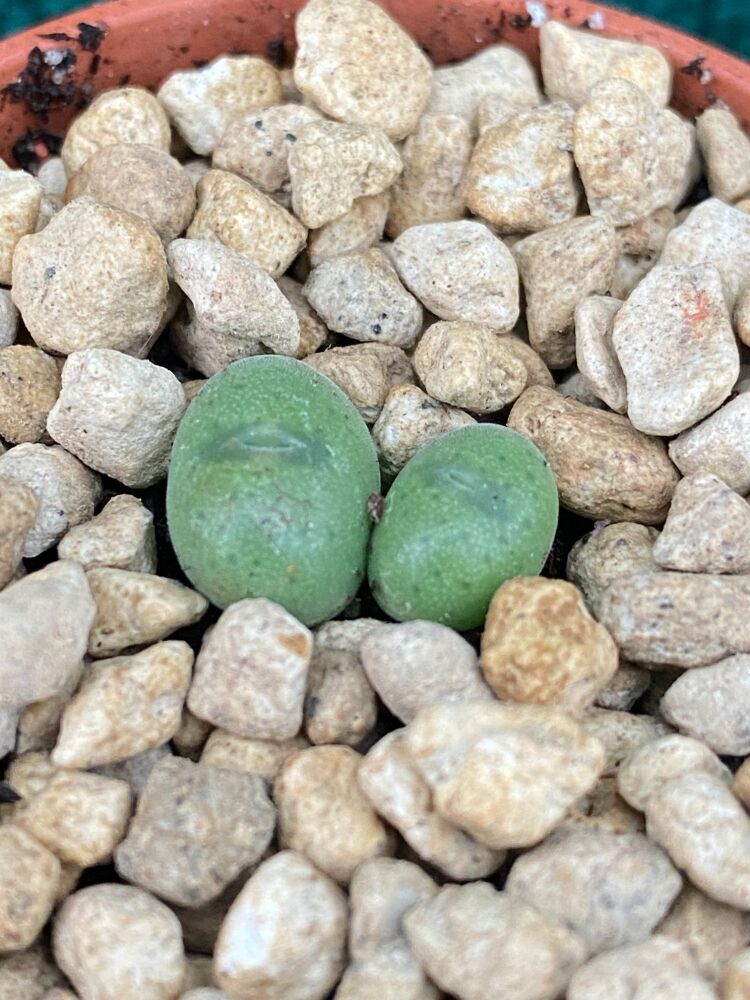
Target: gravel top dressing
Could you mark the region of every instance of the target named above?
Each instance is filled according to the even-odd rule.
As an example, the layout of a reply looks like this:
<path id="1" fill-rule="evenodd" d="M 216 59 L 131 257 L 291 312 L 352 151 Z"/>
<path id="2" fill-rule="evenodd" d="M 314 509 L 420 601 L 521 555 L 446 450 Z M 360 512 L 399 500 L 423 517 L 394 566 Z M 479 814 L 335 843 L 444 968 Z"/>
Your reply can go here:
<path id="1" fill-rule="evenodd" d="M 74 119 L 57 154 L 17 171 L 0 162 L 0 999 L 21 1000 L 747 1000 L 750 995 L 750 219 L 750 141 L 730 109 L 716 104 L 691 121 L 671 110 L 672 69 L 659 50 L 548 22 L 541 29 L 541 79 L 523 54 L 504 44 L 436 70 L 419 46 L 372 0 L 310 0 L 296 17 L 297 53 L 291 70 L 254 56 L 227 55 L 164 79 L 156 94 L 129 84 L 103 93 Z"/>

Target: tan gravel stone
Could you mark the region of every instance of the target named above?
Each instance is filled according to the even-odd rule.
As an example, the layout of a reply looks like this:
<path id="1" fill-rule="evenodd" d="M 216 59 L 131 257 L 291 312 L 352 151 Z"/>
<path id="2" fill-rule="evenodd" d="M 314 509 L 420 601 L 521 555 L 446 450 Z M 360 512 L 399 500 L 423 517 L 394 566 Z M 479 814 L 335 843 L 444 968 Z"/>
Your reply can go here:
<path id="1" fill-rule="evenodd" d="M 444 886 L 434 898 L 417 904 L 404 918 L 405 931 L 411 947 L 428 974 L 440 987 L 461 1000 L 490 1000 L 504 995 L 519 1000 L 552 1000 L 560 996 L 574 970 L 585 959 L 585 945 L 579 937 L 561 925 L 549 921 L 532 907 L 507 893 L 497 891 L 487 883 L 481 882 L 466 886 Z"/>
<path id="2" fill-rule="evenodd" d="M 366 0 L 358 0 L 342 5 L 332 0 L 311 0 L 296 17 L 297 50 L 294 67 L 294 82 L 304 96 L 328 115 L 341 121 L 377 125 L 395 140 L 405 138 L 414 128 L 430 95 L 433 75 L 431 65 L 412 38 L 377 5 Z"/>
<path id="3" fill-rule="evenodd" d="M 54 359 L 35 347 L 15 344 L 0 351 L 0 435 L 9 443 L 37 442 L 44 436 L 47 416 L 58 396 L 60 385 L 60 374 Z"/>
<path id="4" fill-rule="evenodd" d="M 709 189 L 712 195 L 728 202 L 734 202 L 750 193 L 750 140 L 731 111 L 720 107 L 708 107 L 696 120 L 698 140 L 705 164 Z"/>
<path id="5" fill-rule="evenodd" d="M 177 905 L 192 907 L 202 906 L 218 896 L 232 882 L 260 859 L 273 837 L 275 812 L 260 777 L 175 757 L 165 757 L 151 770 L 127 836 L 116 850 L 115 860 L 118 873 L 127 880 Z"/>
<path id="6" fill-rule="evenodd" d="M 697 473 L 713 473 L 729 487 L 744 495 L 750 492 L 750 393 L 741 393 L 700 423 L 681 434 L 670 443 L 669 449 L 670 457 L 684 476 Z"/>
<path id="7" fill-rule="evenodd" d="M 310 744 L 305 737 L 299 736 L 287 740 L 279 741 L 252 739 L 245 739 L 216 728 L 209 736 L 201 756 L 201 763 L 205 763 L 217 768 L 260 775 L 266 782 L 272 783 L 286 759 L 297 752 L 307 748 Z"/>
<path id="8" fill-rule="evenodd" d="M 101 567 L 109 567 L 141 573 L 154 573 L 156 569 L 156 548 L 153 513 L 137 498 L 124 493 L 112 497 L 94 518 L 69 530 L 58 545 L 58 554 L 61 559 L 69 559 L 82 565 L 85 570 Z"/>
<path id="9" fill-rule="evenodd" d="M 539 354 L 523 339 L 514 333 L 509 333 L 503 337 L 505 347 L 524 364 L 527 370 L 527 381 L 526 386 L 539 385 L 554 388 L 555 382 L 549 369 Z"/>
<path id="10" fill-rule="evenodd" d="M 100 884 L 83 889 L 70 896 L 56 916 L 54 930 L 54 949 L 57 962 L 81 997 L 96 1000 L 170 1000 L 179 994 L 185 974 L 186 966 L 179 922 L 166 906 L 141 889 L 116 884 Z"/>
<path id="11" fill-rule="evenodd" d="M 24 830 L 12 823 L 0 826 L 0 866 L 4 876 L 0 885 L 0 951 L 7 952 L 28 948 L 37 938 L 53 909 L 61 867 L 58 858 Z"/>
<path id="12" fill-rule="evenodd" d="M 620 251 L 624 254 L 639 256 L 644 255 L 655 255 L 660 253 L 668 234 L 677 224 L 675 212 L 668 208 L 660 208 L 648 215 L 628 225 L 617 228 L 616 235 Z"/>
<path id="13" fill-rule="evenodd" d="M 740 953 L 750 943 L 750 914 L 715 901 L 690 884 L 686 884 L 674 905 L 657 929 L 659 934 L 678 941 L 686 946 L 699 972 L 708 980 L 714 982 L 720 979 L 727 962 Z"/>
<path id="14" fill-rule="evenodd" d="M 303 284 L 287 276 L 282 276 L 278 281 L 278 286 L 293 309 L 297 317 L 299 325 L 299 344 L 294 356 L 298 359 L 303 359 L 312 354 L 325 344 L 329 336 L 329 332 L 325 325 L 310 306 L 303 294 Z"/>
<path id="15" fill-rule="evenodd" d="M 10 290 L 6 289 L 0 289 L 0 348 L 4 348 L 11 345 L 15 342 L 18 329 L 19 317 L 19 313 L 13 302 Z"/>
<path id="16" fill-rule="evenodd" d="M 731 784 L 731 773 L 712 751 L 704 744 L 692 738 L 675 734 L 660 737 L 633 749 L 623 762 L 618 772 L 618 791 L 631 806 L 642 811 L 646 810 L 649 799 L 660 790 L 663 785 L 672 779 L 693 772 L 703 772 L 727 785 Z"/>
<path id="17" fill-rule="evenodd" d="M 195 153 L 203 156 L 211 153 L 232 121 L 250 112 L 279 103 L 282 99 L 282 87 L 278 71 L 264 59 L 246 55 L 224 55 L 197 69 L 172 72 L 161 85 L 157 95 L 184 140 Z"/>
<path id="18" fill-rule="evenodd" d="M 306 359 L 307 363 L 327 376 L 341 388 L 356 406 L 365 421 L 371 424 L 377 420 L 388 393 L 397 385 L 413 383 L 414 373 L 410 360 L 401 348 L 382 343 L 372 342 L 335 348 L 314 354 Z"/>
<path id="19" fill-rule="evenodd" d="M 614 227 L 605 220 L 586 216 L 568 221 L 527 237 L 512 248 L 526 295 L 530 345 L 537 350 L 550 368 L 565 368 L 575 360 L 574 314 L 576 306 L 590 295 L 607 293 L 612 281 L 617 253 Z"/>
<path id="20" fill-rule="evenodd" d="M 301 725 L 307 673 L 312 653 L 313 640 L 309 630 L 278 605 L 266 599 L 247 599 L 234 604 L 224 611 L 214 628 L 204 640 L 196 661 L 195 674 L 188 698 L 188 706 L 194 714 L 238 736 L 259 739 L 286 740 L 296 735 Z"/>
<path id="21" fill-rule="evenodd" d="M 356 199 L 351 208 L 337 218 L 310 232 L 307 250 L 311 267 L 314 268 L 325 261 L 344 254 L 357 253 L 366 250 L 375 245 L 381 240 L 388 215 L 391 195 L 387 190 L 381 193 Z"/>
<path id="22" fill-rule="evenodd" d="M 620 711 L 629 711 L 633 705 L 644 693 L 648 688 L 651 682 L 651 675 L 648 670 L 630 664 L 622 660 L 610 682 L 597 694 L 595 705 L 602 708 Z"/>
<path id="23" fill-rule="evenodd" d="M 35 232 L 44 190 L 38 180 L 22 170 L 12 171 L 0 171 L 0 283 L 7 285 L 12 284 L 12 263 L 14 252 L 21 238 Z"/>
<path id="24" fill-rule="evenodd" d="M 583 593 L 587 603 L 597 618 L 603 594 L 615 580 L 633 573 L 657 571 L 657 566 L 653 554 L 653 548 L 658 535 L 656 529 L 630 522 L 601 525 L 575 543 L 569 554 L 567 564 L 567 576 Z"/>
<path id="25" fill-rule="evenodd" d="M 23 551 L 29 532 L 36 523 L 39 512 L 39 505 L 36 494 L 31 487 L 11 477 L 4 476 L 0 478 L 0 590 L 10 583 L 22 563 Z"/>
<path id="26" fill-rule="evenodd" d="M 133 215 L 98 203 L 86 195 L 73 201 L 55 215 L 42 232 L 24 237 L 17 246 L 13 261 L 13 299 L 37 346 L 53 353 L 66 354 L 89 347 L 104 347 L 137 353 L 159 329 L 167 302 L 167 264 L 161 241 L 149 224 Z"/>
<path id="27" fill-rule="evenodd" d="M 239 177 L 223 170 L 210 170 L 199 182 L 197 188 L 198 208 L 186 234 L 188 238 L 214 240 L 243 255 L 274 278 L 280 277 L 305 245 L 306 230 L 296 218 L 270 198 Z"/>
<path id="28" fill-rule="evenodd" d="M 184 700 L 189 684 L 193 654 L 188 645 L 180 640 L 159 643 L 133 655 L 104 660 L 89 667 L 83 685 L 64 710 L 59 739 L 51 757 L 56 766 L 86 768 L 124 760 L 161 745 L 171 738 L 179 727 Z"/>
<path id="29" fill-rule="evenodd" d="M 54 986 L 62 981 L 62 974 L 48 961 L 47 950 L 39 946 L 35 946 L 29 950 L 14 952 L 0 959 L 0 1000 L 50 1000 L 50 994 L 46 991 L 54 992 Z M 78 1000 L 72 996 L 59 999 L 61 1000 Z M 53 995 L 52 1000 L 58 1000 Z"/>
<path id="30" fill-rule="evenodd" d="M 183 707 L 180 725 L 177 731 L 172 738 L 171 742 L 177 755 L 188 758 L 193 761 L 198 761 L 204 745 L 213 729 L 210 723 L 198 718 L 185 707 Z"/>
<path id="31" fill-rule="evenodd" d="M 542 26 L 540 33 L 542 72 L 545 90 L 550 98 L 565 100 L 577 107 L 584 102 L 592 88 L 598 83 L 611 77 L 627 80 L 638 85 L 646 92 L 658 108 L 669 104 L 672 82 L 672 67 L 658 48 L 617 39 L 605 38 L 594 31 L 574 30 L 560 22 L 550 20 Z"/>
<path id="32" fill-rule="evenodd" d="M 249 880 L 231 907 L 222 927 L 216 947 L 214 971 L 218 985 L 235 997 L 265 997 L 269 1000 L 323 1000 L 336 983 L 345 965 L 347 922 L 347 898 L 333 881 L 314 867 L 304 856 L 292 851 L 282 851 L 263 863 Z"/>
<path id="33" fill-rule="evenodd" d="M 579 720 L 583 730 L 591 737 L 601 742 L 605 749 L 606 759 L 603 774 L 609 777 L 616 775 L 623 762 L 643 746 L 671 733 L 670 727 L 649 715 L 637 714 L 621 711 L 592 708 Z"/>
<path id="34" fill-rule="evenodd" d="M 499 125 L 486 129 L 475 146 L 461 190 L 470 210 L 497 226 L 501 233 L 536 232 L 572 219 L 576 213 L 580 191 L 572 153 L 574 110 L 564 103 L 554 103 L 516 112 Z"/>
<path id="35" fill-rule="evenodd" d="M 750 753 L 750 730 L 746 722 L 750 709 L 750 655 L 729 656 L 713 665 L 688 671 L 677 679 L 669 688 L 660 703 L 661 712 L 668 721 L 682 732 L 704 743 L 720 755 L 745 756 Z"/>
<path id="36" fill-rule="evenodd" d="M 529 438 L 544 454 L 555 475 L 562 505 L 586 517 L 619 521 L 631 520 L 647 524 L 660 524 L 665 518 L 679 475 L 669 460 L 664 442 L 637 431 L 625 416 L 588 407 L 547 387 L 535 386 L 525 390 L 514 406 L 508 420 L 508 426 Z"/>
<path id="37" fill-rule="evenodd" d="M 598 295 L 586 298 L 577 305 L 574 314 L 576 361 L 582 375 L 594 394 L 616 413 L 625 413 L 627 409 L 627 387 L 623 372 L 612 343 L 612 334 L 615 317 L 623 304 L 621 300 Z"/>
<path id="38" fill-rule="evenodd" d="M 479 323 L 501 332 L 511 330 L 519 315 L 518 271 L 510 251 L 486 226 L 478 222 L 466 220 L 415 226 L 400 235 L 392 247 L 394 263 L 403 281 L 424 306 L 441 319 Z"/>

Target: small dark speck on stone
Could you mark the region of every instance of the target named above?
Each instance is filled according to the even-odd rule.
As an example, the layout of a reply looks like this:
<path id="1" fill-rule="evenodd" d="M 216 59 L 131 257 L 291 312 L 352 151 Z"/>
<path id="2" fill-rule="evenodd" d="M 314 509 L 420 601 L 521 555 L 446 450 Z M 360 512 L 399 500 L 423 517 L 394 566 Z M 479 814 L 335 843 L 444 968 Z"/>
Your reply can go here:
<path id="1" fill-rule="evenodd" d="M 371 330 L 373 334 L 378 335 L 382 333 L 382 328 L 379 323 L 371 324 Z"/>
<path id="2" fill-rule="evenodd" d="M 286 133 L 285 137 L 287 141 L 291 143 L 295 143 L 297 140 L 297 136 L 291 133 Z"/>
<path id="3" fill-rule="evenodd" d="M 267 157 L 271 157 L 273 155 L 273 151 L 271 150 L 266 150 L 265 152 L 265 156 Z"/>
<path id="4" fill-rule="evenodd" d="M 45 269 L 44 276 L 45 280 L 48 280 L 55 276 L 56 272 L 55 267 L 51 266 Z"/>
<path id="5" fill-rule="evenodd" d="M 254 123 L 254 127 L 259 130 L 263 130 L 263 121 L 261 120 L 256 120 Z"/>

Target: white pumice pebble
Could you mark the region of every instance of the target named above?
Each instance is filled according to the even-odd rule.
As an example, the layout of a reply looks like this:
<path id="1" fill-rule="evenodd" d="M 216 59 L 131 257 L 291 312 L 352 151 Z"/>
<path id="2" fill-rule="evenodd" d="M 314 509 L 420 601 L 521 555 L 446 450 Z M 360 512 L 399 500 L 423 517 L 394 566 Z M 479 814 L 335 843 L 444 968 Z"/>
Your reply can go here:
<path id="1" fill-rule="evenodd" d="M 0 888 L 0 948 L 4 953 L 20 951 L 33 944 L 53 910 L 61 867 L 60 861 L 55 855 L 24 830 L 11 822 L 0 826 L 0 862 L 2 866 L 3 878 Z"/>
<path id="2" fill-rule="evenodd" d="M 695 739 L 674 733 L 660 737 L 633 749 L 620 766 L 617 777 L 619 792 L 633 808 L 644 811 L 650 797 L 672 778 L 688 773 L 699 771 L 707 773 L 718 779 L 726 785 L 731 785 L 732 773 L 705 744 Z"/>
<path id="3" fill-rule="evenodd" d="M 249 879 L 230 908 L 221 928 L 214 955 L 214 974 L 218 985 L 235 997 L 298 998 L 308 1000 L 322 1000 L 336 984 L 345 966 L 348 913 L 346 896 L 331 878 L 319 871 L 302 855 L 285 849 L 264 862 Z"/>
<path id="4" fill-rule="evenodd" d="M 672 908 L 656 930 L 658 934 L 679 941 L 686 946 L 699 972 L 711 982 L 718 982 L 731 965 L 734 958 L 739 958 L 750 942 L 750 914 L 715 901 L 688 883 L 684 887 Z"/>
<path id="5" fill-rule="evenodd" d="M 666 720 L 681 731 L 703 742 L 718 754 L 724 755 L 745 756 L 750 754 L 750 736 L 745 721 L 750 701 L 750 656 L 741 654 L 729 657 L 710 666 L 687 671 L 670 686 L 660 703 L 660 709 Z"/>
<path id="6" fill-rule="evenodd" d="M 239 737 L 220 729 L 214 729 L 209 736 L 201 755 L 200 761 L 218 768 L 260 775 L 267 783 L 272 783 L 286 759 L 309 746 L 308 740 L 301 736 L 279 741 L 273 740 L 247 739 Z"/>
<path id="7" fill-rule="evenodd" d="M 730 488 L 743 495 L 750 493 L 750 393 L 740 393 L 697 425 L 685 431 L 670 442 L 669 449 L 670 458 L 684 476 L 699 473 L 714 474 Z"/>
<path id="8" fill-rule="evenodd" d="M 204 156 L 212 152 L 232 121 L 249 112 L 280 103 L 282 96 L 282 88 L 279 73 L 271 64 L 255 56 L 239 55 L 235 56 L 221 56 L 202 68 L 173 72 L 160 86 L 157 96 L 184 140 L 195 153 Z"/>
<path id="9" fill-rule="evenodd" d="M 731 110 L 719 107 L 708 107 L 696 120 L 698 142 L 705 162 L 709 189 L 712 195 L 730 203 L 735 202 L 750 194 L 750 140 Z"/>
<path id="10" fill-rule="evenodd" d="M 612 342 L 614 320 L 623 303 L 619 299 L 596 295 L 586 298 L 577 305 L 574 314 L 576 361 L 581 374 L 593 393 L 615 412 L 624 414 L 627 410 L 627 386 L 623 372 Z"/>
<path id="11" fill-rule="evenodd" d="M 326 375 L 342 389 L 356 406 L 365 421 L 370 425 L 377 420 L 388 393 L 398 385 L 413 384 L 415 377 L 410 359 L 401 348 L 382 343 L 370 342 L 331 349 L 313 354 L 305 359 L 306 363 Z"/>
<path id="12" fill-rule="evenodd" d="M 47 418 L 47 428 L 52 438 L 87 465 L 130 487 L 142 489 L 165 477 L 173 438 L 186 406 L 184 394 L 176 376 L 167 369 L 113 350 L 102 348 L 89 348 L 69 355 L 63 368 L 60 395 Z"/>
<path id="13" fill-rule="evenodd" d="M 0 284 L 9 285 L 12 280 L 12 263 L 15 249 L 22 237 L 35 233 L 43 195 L 43 188 L 36 178 L 22 170 L 14 171 L 0 171 Z"/>
<path id="14" fill-rule="evenodd" d="M 308 234 L 307 252 L 311 268 L 315 268 L 325 261 L 343 254 L 355 253 L 366 250 L 378 244 L 382 237 L 391 204 L 390 189 L 378 194 L 357 198 L 349 209 L 341 215 Z"/>
<path id="15" fill-rule="evenodd" d="M 78 562 L 86 570 L 102 567 L 109 567 L 141 573 L 154 573 L 156 569 L 156 544 L 153 513 L 137 498 L 128 494 L 119 494 L 111 497 L 98 514 L 88 521 L 68 530 L 58 545 L 59 558 Z"/>
<path id="16" fill-rule="evenodd" d="M 305 298 L 303 292 L 304 284 L 286 275 L 278 279 L 278 286 L 296 314 L 299 326 L 299 342 L 294 356 L 298 359 L 303 359 L 315 353 L 320 348 L 324 346 L 329 338 L 329 332 L 322 320 L 318 317 Z"/>
<path id="17" fill-rule="evenodd" d="M 519 316 L 519 293 L 518 270 L 509 249 L 485 226 L 476 221 L 462 220 L 453 222 L 433 223 L 411 227 L 402 233 L 392 246 L 393 260 L 402 280 L 424 306 L 441 319 L 480 323 L 501 332 L 509 331 L 514 325 Z"/>
<path id="18" fill-rule="evenodd" d="M 195 672 L 188 699 L 188 706 L 194 714 L 238 736 L 261 739 L 284 740 L 296 735 L 301 727 L 307 673 L 312 653 L 313 639 L 309 630 L 280 606 L 269 600 L 260 598 L 240 601 L 226 609 L 213 629 L 204 640 L 195 664 Z"/>

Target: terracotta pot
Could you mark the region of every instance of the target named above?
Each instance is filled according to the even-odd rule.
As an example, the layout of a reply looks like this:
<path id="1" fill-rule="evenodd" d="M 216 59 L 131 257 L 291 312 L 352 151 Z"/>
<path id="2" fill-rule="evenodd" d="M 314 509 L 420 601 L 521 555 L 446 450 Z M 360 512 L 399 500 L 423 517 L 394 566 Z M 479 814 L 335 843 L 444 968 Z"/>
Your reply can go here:
<path id="1" fill-rule="evenodd" d="M 197 66 L 223 52 L 265 54 L 280 65 L 290 63 L 294 49 L 293 18 L 302 0 L 117 0 L 56 19 L 0 42 L 0 88 L 8 88 L 27 69 L 27 82 L 18 101 L 5 89 L 0 107 L 0 156 L 12 162 L 14 145 L 25 136 L 17 150 L 42 154 L 63 131 L 71 118 L 96 92 L 129 82 L 153 88 L 173 69 Z M 551 0 L 527 5 L 526 0 L 382 0 L 382 5 L 417 39 L 437 64 L 462 58 L 498 40 L 518 46 L 538 62 L 538 32 L 527 9 L 546 9 L 547 15 L 573 26 L 585 25 L 605 35 L 646 42 L 661 48 L 675 66 L 674 105 L 691 116 L 721 98 L 747 123 L 750 119 L 750 65 L 710 45 L 655 22 L 581 0 Z M 73 51 L 77 62 L 72 72 L 59 74 L 61 94 L 56 100 L 50 82 L 55 69 L 44 63 L 35 48 Z M 107 31 L 95 52 L 96 32 L 86 31 L 78 39 L 80 21 Z"/>

